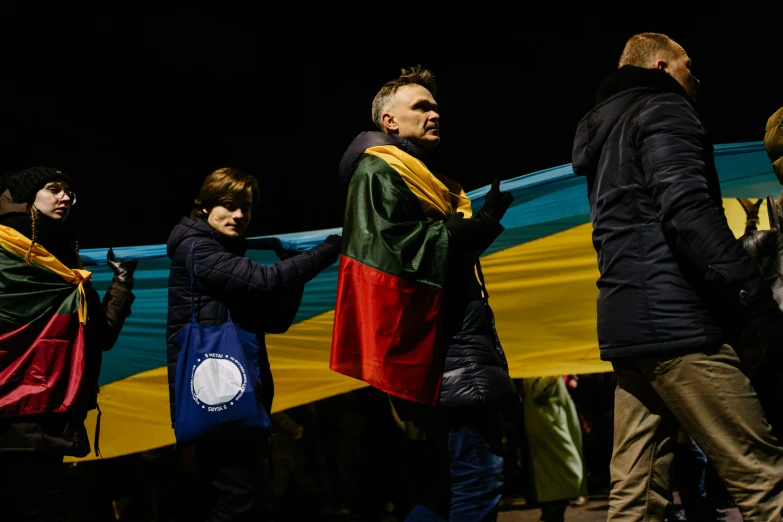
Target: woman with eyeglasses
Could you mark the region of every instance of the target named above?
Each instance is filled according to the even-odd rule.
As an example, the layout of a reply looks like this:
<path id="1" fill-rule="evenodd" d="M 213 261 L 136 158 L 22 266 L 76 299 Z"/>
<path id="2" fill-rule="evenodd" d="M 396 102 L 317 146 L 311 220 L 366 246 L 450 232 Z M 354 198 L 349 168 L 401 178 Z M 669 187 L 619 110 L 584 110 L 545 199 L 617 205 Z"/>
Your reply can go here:
<path id="1" fill-rule="evenodd" d="M 110 349 L 115 343 L 133 302 L 133 275 L 137 261 L 117 261 L 110 248 L 107 260 L 115 275 L 102 301 L 90 282 L 91 273 L 84 270 L 79 255 L 75 228 L 68 219 L 76 199 L 70 177 L 60 170 L 46 167 L 33 167 L 17 172 L 9 172 L 0 177 L 0 511 L 3 519 L 19 521 L 65 521 L 65 505 L 59 482 L 59 474 L 64 456 L 83 457 L 90 453 L 90 442 L 84 423 L 88 411 L 97 407 L 98 379 L 103 351 Z"/>

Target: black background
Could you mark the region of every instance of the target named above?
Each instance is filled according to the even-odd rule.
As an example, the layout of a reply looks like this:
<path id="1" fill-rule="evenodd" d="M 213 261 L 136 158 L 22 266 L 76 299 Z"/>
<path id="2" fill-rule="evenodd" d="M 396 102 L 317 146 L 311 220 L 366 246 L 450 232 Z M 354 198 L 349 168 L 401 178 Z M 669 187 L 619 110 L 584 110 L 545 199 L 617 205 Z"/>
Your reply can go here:
<path id="1" fill-rule="evenodd" d="M 463 39 L 460 45 L 433 46 L 373 43 L 372 34 L 348 43 L 318 64 L 304 62 L 313 55 L 284 55 L 292 37 L 278 38 L 245 17 L 190 7 L 159 14 L 130 17 L 117 14 L 42 17 L 17 23 L 6 59 L 0 133 L 2 171 L 37 165 L 55 166 L 71 174 L 79 200 L 72 217 L 79 220 L 81 248 L 165 243 L 172 226 L 186 213 L 205 176 L 218 167 L 236 166 L 256 175 L 262 187 L 262 205 L 253 216 L 249 235 L 282 233 L 342 226 L 342 201 L 337 182 L 337 165 L 344 150 L 358 132 L 372 129 L 369 106 L 377 90 L 403 67 L 420 63 L 437 75 L 444 171 L 459 180 L 467 191 L 490 183 L 494 175 L 504 179 L 569 162 L 575 126 L 592 104 L 597 86 L 614 69 L 627 37 L 645 30 L 665 32 L 681 44 L 693 59 L 693 72 L 702 82 L 698 101 L 715 143 L 763 140 L 765 121 L 783 102 L 780 74 L 783 43 L 777 32 L 758 26 L 743 33 L 727 29 L 729 21 L 686 25 L 631 23 L 619 30 L 596 16 L 553 32 L 529 32 L 500 28 L 483 39 Z"/>

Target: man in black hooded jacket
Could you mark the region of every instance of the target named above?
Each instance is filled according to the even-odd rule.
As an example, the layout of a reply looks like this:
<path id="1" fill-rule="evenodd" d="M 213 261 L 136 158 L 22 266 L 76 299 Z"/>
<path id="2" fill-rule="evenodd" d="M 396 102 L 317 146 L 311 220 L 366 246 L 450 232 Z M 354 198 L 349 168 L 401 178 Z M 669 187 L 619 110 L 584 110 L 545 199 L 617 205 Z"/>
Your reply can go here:
<path id="1" fill-rule="evenodd" d="M 698 82 L 691 74 L 691 61 L 683 48 L 664 34 L 644 33 L 629 38 L 616 71 L 605 80 L 598 92 L 596 105 L 579 123 L 573 149 L 573 171 L 587 177 L 594 245 L 599 259 L 598 336 L 602 359 L 612 362 L 618 378 L 615 405 L 614 449 L 611 466 L 612 488 L 608 520 L 663 520 L 665 508 L 671 501 L 669 470 L 676 446 L 678 425 L 683 427 L 704 452 L 722 478 L 745 520 L 780 520 L 783 509 L 783 449 L 773 435 L 754 391 L 735 352 L 742 318 L 751 321 L 764 347 L 764 365 L 778 365 L 783 347 L 783 316 L 759 272 L 733 235 L 726 220 L 711 145 L 693 101 Z"/>

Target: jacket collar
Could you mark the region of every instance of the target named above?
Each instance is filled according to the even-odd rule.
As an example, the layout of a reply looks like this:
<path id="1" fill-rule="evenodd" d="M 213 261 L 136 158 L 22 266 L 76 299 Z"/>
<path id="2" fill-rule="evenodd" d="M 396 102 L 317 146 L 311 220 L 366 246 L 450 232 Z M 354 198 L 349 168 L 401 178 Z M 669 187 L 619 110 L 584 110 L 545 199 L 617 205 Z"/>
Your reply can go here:
<path id="1" fill-rule="evenodd" d="M 438 170 L 434 163 L 439 155 L 433 151 L 422 148 L 406 138 L 391 134 L 386 134 L 379 131 L 366 131 L 356 136 L 343 155 L 339 165 L 339 180 L 343 190 L 347 189 L 355 167 L 362 155 L 368 148 L 385 145 L 394 146 L 425 163 L 431 171 Z"/>
<path id="2" fill-rule="evenodd" d="M 181 224 L 198 233 L 193 235 L 200 235 L 204 237 L 209 237 L 216 240 L 224 246 L 227 251 L 243 256 L 247 249 L 247 240 L 243 237 L 239 237 L 235 238 L 226 236 L 214 230 L 203 217 L 187 218 L 181 219 Z"/>
<path id="3" fill-rule="evenodd" d="M 688 98 L 686 91 L 673 77 L 666 73 L 657 69 L 650 69 L 629 65 L 620 68 L 606 78 L 599 88 L 596 97 L 596 104 L 599 104 L 617 94 L 630 89 L 641 88 L 663 92 L 669 92 L 676 93 Z"/>

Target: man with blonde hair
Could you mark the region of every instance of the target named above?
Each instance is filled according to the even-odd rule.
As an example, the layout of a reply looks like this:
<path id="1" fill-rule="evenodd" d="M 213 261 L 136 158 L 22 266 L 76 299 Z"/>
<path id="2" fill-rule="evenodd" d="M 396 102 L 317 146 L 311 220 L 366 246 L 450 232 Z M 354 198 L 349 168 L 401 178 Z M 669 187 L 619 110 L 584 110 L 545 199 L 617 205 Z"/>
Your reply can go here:
<path id="1" fill-rule="evenodd" d="M 671 499 L 670 470 L 680 425 L 694 439 L 722 478 L 745 520 L 780 521 L 783 510 L 783 448 L 773 435 L 757 395 L 743 371 L 736 351 L 743 322 L 751 323 L 764 349 L 763 365 L 778 366 L 783 359 L 783 315 L 755 264 L 732 234 L 725 217 L 712 148 L 699 115 L 693 105 L 699 83 L 690 72 L 692 62 L 683 48 L 665 34 L 643 33 L 629 38 L 617 68 L 599 87 L 595 106 L 579 123 L 573 147 L 573 171 L 587 178 L 594 246 L 599 257 L 598 336 L 602 359 L 612 362 L 618 379 L 615 401 L 614 449 L 611 464 L 612 487 L 608 520 L 662 520 Z"/>

